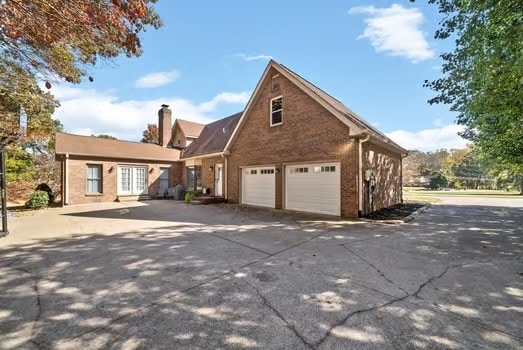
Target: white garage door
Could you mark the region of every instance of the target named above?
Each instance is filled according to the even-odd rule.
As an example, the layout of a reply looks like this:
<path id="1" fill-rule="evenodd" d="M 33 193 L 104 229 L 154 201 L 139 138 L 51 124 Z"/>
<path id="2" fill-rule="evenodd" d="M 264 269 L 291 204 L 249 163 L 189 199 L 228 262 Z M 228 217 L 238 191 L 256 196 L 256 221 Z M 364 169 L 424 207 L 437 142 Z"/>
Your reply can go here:
<path id="1" fill-rule="evenodd" d="M 294 210 L 324 214 L 336 215 L 340 215 L 340 162 L 333 162 L 331 163 L 290 165 L 286 166 L 285 195 L 286 208 Z"/>
<path id="2" fill-rule="evenodd" d="M 275 167 L 263 167 L 258 167 L 242 168 L 242 203 L 244 204 L 274 208 L 275 206 Z"/>

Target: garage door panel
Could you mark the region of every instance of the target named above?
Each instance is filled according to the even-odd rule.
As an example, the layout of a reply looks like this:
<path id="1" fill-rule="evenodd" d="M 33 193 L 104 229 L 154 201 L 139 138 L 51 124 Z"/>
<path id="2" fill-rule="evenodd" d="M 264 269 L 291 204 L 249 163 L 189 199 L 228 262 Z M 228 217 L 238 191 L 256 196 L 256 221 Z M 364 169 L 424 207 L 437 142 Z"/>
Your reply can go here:
<path id="1" fill-rule="evenodd" d="M 250 167 L 242 169 L 242 203 L 244 204 L 274 208 L 275 206 L 275 167 Z"/>
<path id="2" fill-rule="evenodd" d="M 289 184 L 288 187 L 289 190 L 294 190 L 302 192 L 305 192 L 313 194 L 316 193 L 316 194 L 321 193 L 325 191 L 329 192 L 337 192 L 339 188 L 337 185 L 327 184 L 314 184 L 314 188 L 311 188 L 311 184 L 307 184 L 306 183 L 302 184 Z"/>
<path id="3" fill-rule="evenodd" d="M 285 196 L 286 208 L 289 209 L 323 214 L 340 215 L 340 163 L 330 162 L 329 163 L 288 165 L 285 172 L 286 176 L 285 183 Z"/>

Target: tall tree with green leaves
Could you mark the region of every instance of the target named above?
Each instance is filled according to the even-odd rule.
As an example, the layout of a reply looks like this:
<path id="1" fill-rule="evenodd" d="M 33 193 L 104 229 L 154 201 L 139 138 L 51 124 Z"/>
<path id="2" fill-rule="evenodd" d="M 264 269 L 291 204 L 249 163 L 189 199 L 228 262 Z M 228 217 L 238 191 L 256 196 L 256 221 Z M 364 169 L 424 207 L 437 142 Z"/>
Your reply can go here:
<path id="1" fill-rule="evenodd" d="M 460 0 L 428 0 L 437 6 L 443 17 L 440 23 L 441 27 L 435 34 L 436 39 L 455 39 L 454 51 L 441 54 L 444 63 L 442 67 L 443 77 L 432 81 L 426 81 L 425 85 L 438 94 L 428 102 L 431 104 L 438 103 L 450 104 L 452 111 L 458 112 L 457 123 L 466 127 L 461 136 L 474 142 L 476 149 L 495 162 L 496 166 L 521 176 L 521 190 L 523 191 L 523 127 L 523 7 L 520 0 L 486 0 L 482 1 Z"/>

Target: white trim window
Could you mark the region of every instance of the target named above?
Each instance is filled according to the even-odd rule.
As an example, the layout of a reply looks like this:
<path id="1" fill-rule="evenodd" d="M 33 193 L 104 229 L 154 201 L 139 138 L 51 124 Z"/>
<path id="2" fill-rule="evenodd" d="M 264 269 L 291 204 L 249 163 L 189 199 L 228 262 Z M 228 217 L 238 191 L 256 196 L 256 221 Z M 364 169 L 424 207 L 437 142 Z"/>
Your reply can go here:
<path id="1" fill-rule="evenodd" d="M 278 97 L 272 98 L 270 101 L 270 126 L 272 126 L 281 125 L 283 121 L 283 107 L 282 109 L 283 104 L 283 100 L 282 95 Z"/>
<path id="2" fill-rule="evenodd" d="M 87 193 L 92 194 L 98 194 L 102 193 L 102 165 L 98 164 L 87 164 L 86 190 Z"/>
<path id="3" fill-rule="evenodd" d="M 117 183 L 118 181 L 117 194 L 120 195 L 139 195 L 148 193 L 147 172 L 147 168 L 144 166 L 118 165 L 118 176 Z"/>

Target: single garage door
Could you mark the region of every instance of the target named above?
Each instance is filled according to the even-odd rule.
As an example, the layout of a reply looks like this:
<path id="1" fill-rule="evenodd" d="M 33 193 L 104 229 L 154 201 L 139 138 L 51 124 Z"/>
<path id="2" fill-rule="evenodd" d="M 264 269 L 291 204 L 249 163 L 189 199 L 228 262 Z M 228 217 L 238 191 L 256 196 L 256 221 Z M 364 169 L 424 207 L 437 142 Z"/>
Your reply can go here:
<path id="1" fill-rule="evenodd" d="M 286 208 L 294 210 L 324 214 L 340 216 L 340 162 L 333 162 L 331 163 L 290 165 L 286 166 L 285 195 Z"/>
<path id="2" fill-rule="evenodd" d="M 242 203 L 244 204 L 267 207 L 274 208 L 275 206 L 275 167 L 268 166 L 266 167 L 259 166 L 261 167 L 254 167 L 242 168 Z"/>

